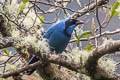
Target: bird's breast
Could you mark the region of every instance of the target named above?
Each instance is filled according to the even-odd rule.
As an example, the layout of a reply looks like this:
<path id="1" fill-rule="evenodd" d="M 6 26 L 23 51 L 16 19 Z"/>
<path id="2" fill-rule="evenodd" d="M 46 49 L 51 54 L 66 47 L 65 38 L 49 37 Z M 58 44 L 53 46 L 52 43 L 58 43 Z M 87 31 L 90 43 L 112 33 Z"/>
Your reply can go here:
<path id="1" fill-rule="evenodd" d="M 69 42 L 70 39 L 71 38 L 67 36 L 63 33 L 65 32 L 58 31 L 54 31 L 56 32 L 53 32 L 48 40 L 48 42 L 50 46 L 52 51 L 56 51 L 56 53 L 61 53 L 66 47 Z"/>

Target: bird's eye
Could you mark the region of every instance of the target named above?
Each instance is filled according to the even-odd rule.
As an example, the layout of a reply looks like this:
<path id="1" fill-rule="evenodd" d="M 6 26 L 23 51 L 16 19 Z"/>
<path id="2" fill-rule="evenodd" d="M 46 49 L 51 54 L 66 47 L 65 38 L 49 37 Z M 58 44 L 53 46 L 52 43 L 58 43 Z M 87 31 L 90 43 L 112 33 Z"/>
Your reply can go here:
<path id="1" fill-rule="evenodd" d="M 71 22 L 74 20 L 70 19 L 70 23 Z"/>
<path id="2" fill-rule="evenodd" d="M 71 19 L 67 22 L 72 25 L 73 24 L 73 20 Z"/>
<path id="3" fill-rule="evenodd" d="M 75 19 L 71 19 L 65 22 L 66 28 L 67 28 L 76 23 L 76 20 Z"/>

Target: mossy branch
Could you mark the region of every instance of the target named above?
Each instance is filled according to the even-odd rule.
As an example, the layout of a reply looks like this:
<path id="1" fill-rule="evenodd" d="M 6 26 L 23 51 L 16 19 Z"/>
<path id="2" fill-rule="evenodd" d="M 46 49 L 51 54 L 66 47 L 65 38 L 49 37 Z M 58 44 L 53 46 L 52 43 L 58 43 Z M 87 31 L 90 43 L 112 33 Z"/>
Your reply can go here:
<path id="1" fill-rule="evenodd" d="M 108 80 L 109 80 L 109 78 L 113 80 L 117 79 L 116 78 L 116 76 L 113 69 L 113 73 L 112 74 L 108 73 L 111 72 L 111 69 L 108 68 L 106 74 L 104 76 L 102 75 L 104 70 L 105 73 L 106 69 L 104 68 L 102 68 L 100 67 L 105 65 L 101 65 L 99 64 L 98 66 L 98 61 L 102 56 L 106 54 L 110 54 L 117 51 L 120 51 L 120 40 L 117 41 L 111 41 L 110 43 L 104 44 L 93 50 L 92 52 L 88 53 L 87 53 L 83 51 L 83 53 L 81 51 L 79 55 L 81 54 L 90 54 L 88 55 L 81 55 L 80 57 L 75 57 L 75 55 L 73 55 L 77 53 L 72 54 L 70 54 L 66 55 L 68 54 L 63 55 L 65 54 L 60 55 L 52 54 L 47 54 L 49 55 L 44 54 L 41 56 L 35 55 L 37 56 L 45 62 L 57 64 L 67 68 L 76 72 L 83 73 L 87 75 L 94 76 L 94 78 L 97 73 L 101 74 L 104 78 L 103 79 L 107 77 L 105 76 L 109 77 Z M 21 72 L 29 69 L 33 69 L 32 68 L 37 66 L 41 64 L 40 62 L 37 62 L 34 64 L 29 65 L 34 67 L 31 67 L 27 66 L 23 69 L 24 68 L 19 69 L 13 73 L 13 72 L 10 74 L 11 73 L 3 74 L 2 77 L 10 77 L 8 76 L 14 75 L 20 71 Z M 84 58 L 86 56 L 87 56 L 87 60 L 85 59 L 79 60 L 83 57 Z M 107 64 L 106 63 L 106 61 L 101 60 L 103 64 Z M 115 63 L 107 63 L 108 65 L 112 65 Z M 78 61 L 76 62 L 75 63 L 75 58 L 77 58 Z M 115 66 L 113 67 L 114 70 L 115 68 L 117 64 L 115 64 Z M 86 66 L 86 67 L 83 66 L 87 65 Z M 100 70 L 99 71 L 99 72 L 96 71 Z M 83 63 L 84 62 L 86 63 Z M 82 63 L 84 64 L 81 64 Z M 9 74 L 11 75 L 8 75 Z"/>

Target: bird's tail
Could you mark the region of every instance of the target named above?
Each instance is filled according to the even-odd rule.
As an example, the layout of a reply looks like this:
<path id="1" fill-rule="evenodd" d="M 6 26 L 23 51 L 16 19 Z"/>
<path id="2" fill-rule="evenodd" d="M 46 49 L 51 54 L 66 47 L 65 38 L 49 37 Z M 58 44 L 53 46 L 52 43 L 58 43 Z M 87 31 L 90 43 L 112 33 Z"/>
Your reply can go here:
<path id="1" fill-rule="evenodd" d="M 30 59 L 29 64 L 30 64 L 34 63 L 38 61 L 40 61 L 38 60 L 40 59 L 35 56 L 34 56 Z M 37 69 L 35 68 L 31 69 L 30 68 L 27 72 L 28 75 L 30 75 Z"/>

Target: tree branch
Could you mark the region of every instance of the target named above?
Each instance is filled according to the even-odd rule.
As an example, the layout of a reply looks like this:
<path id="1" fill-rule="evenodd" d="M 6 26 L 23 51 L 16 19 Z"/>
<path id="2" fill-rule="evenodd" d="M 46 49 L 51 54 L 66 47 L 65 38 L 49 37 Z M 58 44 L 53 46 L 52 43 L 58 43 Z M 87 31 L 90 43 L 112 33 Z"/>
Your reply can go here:
<path id="1" fill-rule="evenodd" d="M 13 45 L 13 41 L 12 37 L 0 37 L 0 48 L 12 47 L 11 46 Z"/>
<path id="2" fill-rule="evenodd" d="M 98 60 L 103 56 L 106 54 L 116 53 L 114 52 L 119 51 L 120 51 L 120 40 L 116 40 L 118 41 L 113 41 L 109 42 L 108 40 L 108 43 L 104 43 L 104 44 L 98 47 L 91 52 L 86 64 L 86 69 L 88 70 L 89 74 L 89 75 L 94 77 L 94 76 L 97 72 L 96 73 L 96 68 L 98 64 Z M 117 76 L 111 75 L 115 77 L 113 78 L 116 79 L 116 77 Z M 107 75 L 109 75 L 108 73 Z"/>
<path id="3" fill-rule="evenodd" d="M 40 66 L 41 62 L 39 60 L 38 62 L 28 65 L 20 69 L 15 70 L 4 74 L 1 74 L 0 77 L 5 78 L 7 78 L 11 76 L 15 76 L 15 75 L 28 70 L 31 69 L 35 68 L 36 67 Z"/>
<path id="4" fill-rule="evenodd" d="M 115 31 L 106 31 L 102 33 L 100 34 L 102 35 L 99 34 L 95 36 L 91 36 L 90 39 L 91 40 L 95 40 L 93 39 L 98 38 L 102 36 L 111 35 L 119 34 L 120 33 L 120 29 L 116 29 Z M 80 41 L 88 41 L 88 38 L 81 38 Z M 78 39 L 73 39 L 69 41 L 71 42 L 70 43 L 74 42 Z"/>
<path id="5" fill-rule="evenodd" d="M 82 56 L 75 57 L 76 53 L 72 54 L 73 55 L 69 54 L 68 55 L 66 54 L 64 55 L 63 53 L 63 55 L 49 54 L 48 55 L 44 54 L 44 55 L 40 57 L 41 56 L 35 55 L 37 56 L 45 62 L 57 64 L 67 68 L 73 70 L 77 72 L 83 73 L 87 75 L 89 74 L 89 75 L 94 77 L 94 76 L 97 72 L 96 73 L 97 69 L 96 71 L 97 67 L 96 69 L 97 65 L 98 67 L 97 63 L 100 58 L 104 55 L 106 54 L 110 54 L 117 51 L 120 51 L 120 40 L 116 41 L 112 41 L 106 44 L 104 44 L 93 50 L 92 52 L 88 53 L 82 52 L 84 53 L 80 52 L 83 54 L 87 54 L 85 55 L 80 55 Z M 39 61 L 35 63 L 27 66 L 23 68 L 17 70 L 13 72 L 7 73 L 0 76 L 5 78 L 6 77 L 8 77 L 14 75 L 17 73 L 19 73 L 25 71 L 29 69 L 33 69 L 31 68 L 36 67 L 41 64 Z M 114 75 L 112 75 L 112 78 L 114 80 L 116 79 L 116 76 Z M 86 56 L 88 57 L 87 60 L 83 59 Z M 76 60 L 79 60 L 76 64 L 75 59 L 76 58 L 78 59 Z M 86 63 L 84 64 L 79 64 L 83 62 L 84 62 Z M 111 76 L 109 73 L 103 76 L 109 75 Z M 110 63 L 110 64 L 108 63 L 109 65 L 113 65 Z M 82 59 L 81 61 L 81 57 L 83 57 Z M 86 55 L 88 54 L 89 54 L 91 55 Z M 83 67 L 86 66 L 86 68 Z M 104 71 L 106 70 L 101 70 Z M 82 71 L 83 70 L 85 71 Z M 102 72 L 101 73 L 102 75 Z"/>
<path id="6" fill-rule="evenodd" d="M 80 17 L 93 10 L 97 7 L 98 6 L 101 6 L 106 4 L 110 1 L 108 0 L 97 0 L 97 2 L 95 2 L 89 5 L 82 9 L 78 11 L 72 15 L 70 16 L 76 19 Z M 97 4 L 97 6 L 95 5 Z"/>

